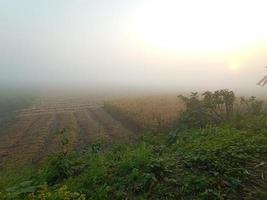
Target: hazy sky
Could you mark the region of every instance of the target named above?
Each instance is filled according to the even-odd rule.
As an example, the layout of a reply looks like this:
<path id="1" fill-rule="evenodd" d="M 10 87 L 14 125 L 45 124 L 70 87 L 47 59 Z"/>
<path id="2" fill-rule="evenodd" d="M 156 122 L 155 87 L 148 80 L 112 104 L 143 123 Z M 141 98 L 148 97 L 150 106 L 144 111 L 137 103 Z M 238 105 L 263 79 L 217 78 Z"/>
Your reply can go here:
<path id="1" fill-rule="evenodd" d="M 267 89 L 256 86 L 257 81 L 267 72 L 264 68 L 267 64 L 267 28 L 266 24 L 267 14 L 267 0 L 201 0 L 102 0 L 0 0 L 0 79 L 2 85 L 57 86 L 73 87 L 78 86 L 146 88 L 165 90 L 179 90 L 180 88 L 197 89 L 201 88 L 205 89 L 226 88 L 254 91 L 267 91 Z"/>

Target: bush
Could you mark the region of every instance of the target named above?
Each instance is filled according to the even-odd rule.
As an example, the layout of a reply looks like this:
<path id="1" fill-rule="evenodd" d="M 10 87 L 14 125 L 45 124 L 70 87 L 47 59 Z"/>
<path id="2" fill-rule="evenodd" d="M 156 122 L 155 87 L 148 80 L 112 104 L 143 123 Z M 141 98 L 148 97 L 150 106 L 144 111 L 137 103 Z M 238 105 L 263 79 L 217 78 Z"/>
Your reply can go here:
<path id="1" fill-rule="evenodd" d="M 200 95 L 196 92 L 187 97 L 180 95 L 179 98 L 182 99 L 186 107 L 186 109 L 181 115 L 178 121 L 178 126 L 186 128 L 194 128 L 205 127 L 209 125 L 219 125 L 224 123 L 228 123 L 235 120 L 240 119 L 245 119 L 250 116 L 261 115 L 263 114 L 263 101 L 259 101 L 253 96 L 248 99 L 243 97 L 237 100 L 233 91 L 225 90 L 218 90 L 214 92 L 207 91 Z"/>
<path id="2" fill-rule="evenodd" d="M 68 190 L 67 186 L 64 185 L 57 189 L 51 192 L 47 186 L 48 185 L 41 185 L 37 193 L 33 193 L 27 196 L 27 199 L 32 200 L 84 200 L 86 199 L 84 194 L 81 194 L 77 192 L 72 192 Z"/>
<path id="3" fill-rule="evenodd" d="M 179 97 L 185 103 L 186 109 L 182 114 L 179 121 L 179 126 L 192 127 L 204 127 L 209 124 L 219 124 L 223 122 L 229 121 L 233 118 L 234 114 L 234 106 L 235 96 L 234 92 L 226 90 L 218 90 L 214 92 L 207 91 L 200 96 L 197 92 L 193 93 L 188 97 L 181 95 Z"/>

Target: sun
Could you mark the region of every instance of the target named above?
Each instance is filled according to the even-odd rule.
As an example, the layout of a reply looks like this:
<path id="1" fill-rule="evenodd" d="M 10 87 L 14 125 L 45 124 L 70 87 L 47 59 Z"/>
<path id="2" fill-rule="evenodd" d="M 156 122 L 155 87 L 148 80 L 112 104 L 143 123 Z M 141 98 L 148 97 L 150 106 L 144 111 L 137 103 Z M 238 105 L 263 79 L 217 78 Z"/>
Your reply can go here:
<path id="1" fill-rule="evenodd" d="M 229 68 L 230 70 L 234 71 L 238 71 L 240 69 L 240 65 L 238 63 L 234 63 L 230 65 Z"/>

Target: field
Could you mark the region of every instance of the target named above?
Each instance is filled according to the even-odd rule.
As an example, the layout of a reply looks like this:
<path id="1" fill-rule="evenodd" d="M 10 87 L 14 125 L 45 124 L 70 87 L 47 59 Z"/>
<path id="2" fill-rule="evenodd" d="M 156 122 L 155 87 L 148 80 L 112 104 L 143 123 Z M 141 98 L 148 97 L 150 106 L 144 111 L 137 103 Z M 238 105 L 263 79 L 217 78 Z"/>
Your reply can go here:
<path id="1" fill-rule="evenodd" d="M 8 91 L 10 92 L 0 90 L 0 135 L 1 133 L 1 129 L 5 128 L 8 124 L 12 122 L 12 121 L 16 115 L 16 110 L 23 108 L 30 105 L 32 102 L 34 98 L 31 94 L 26 94 L 16 91 Z"/>
<path id="2" fill-rule="evenodd" d="M 159 131 L 171 127 L 171 124 L 177 119 L 178 113 L 182 110 L 182 105 L 176 96 L 167 95 L 165 96 L 156 96 L 111 100 L 89 97 L 77 97 L 73 98 L 59 97 L 40 98 L 36 99 L 32 105 L 18 110 L 13 121 L 4 128 L 0 130 L 0 163 L 16 162 L 17 163 L 38 163 L 52 154 L 59 151 L 60 145 L 60 137 L 57 133 L 65 127 L 70 148 L 82 152 L 86 150 L 89 144 L 93 143 L 99 139 L 108 141 L 117 140 L 127 140 L 141 131 Z"/>
<path id="3" fill-rule="evenodd" d="M 85 150 L 87 146 L 98 139 L 110 140 L 115 139 L 126 139 L 133 133 L 124 127 L 120 122 L 116 120 L 102 109 L 103 101 L 99 99 L 87 98 L 58 98 L 52 97 L 54 98 L 41 98 L 35 101 L 31 106 L 18 110 L 13 121 L 0 131 L 0 163 L 5 163 L 10 161 L 18 163 L 38 163 L 49 155 L 58 151 L 60 146 L 60 138 L 58 132 L 64 128 L 67 130 L 66 132 L 70 148 L 81 151 Z"/>
<path id="4" fill-rule="evenodd" d="M 72 98 L 60 97 L 38 98 L 30 105 L 16 111 L 12 109 L 16 117 L 7 126 L 1 130 L 0 139 L 0 156 L 1 160 L 0 175 L 0 199 L 121 199 L 244 199 L 266 199 L 266 173 L 267 115 L 262 106 L 262 102 L 252 98 L 244 100 L 246 108 L 232 117 L 228 121 L 224 111 L 220 112 L 221 122 L 210 120 L 218 115 L 211 115 L 211 109 L 210 104 L 202 103 L 208 99 L 198 97 L 193 94 L 182 103 L 175 95 L 137 97 L 133 98 L 108 98 L 78 97 Z"/>
<path id="5" fill-rule="evenodd" d="M 184 107 L 181 101 L 177 97 L 176 95 L 156 95 L 158 96 L 153 96 L 134 98 L 127 98 L 121 99 L 105 102 L 104 109 L 116 118 L 123 122 L 130 128 L 137 131 L 147 132 L 154 132 L 165 131 L 171 128 L 179 116 Z"/>

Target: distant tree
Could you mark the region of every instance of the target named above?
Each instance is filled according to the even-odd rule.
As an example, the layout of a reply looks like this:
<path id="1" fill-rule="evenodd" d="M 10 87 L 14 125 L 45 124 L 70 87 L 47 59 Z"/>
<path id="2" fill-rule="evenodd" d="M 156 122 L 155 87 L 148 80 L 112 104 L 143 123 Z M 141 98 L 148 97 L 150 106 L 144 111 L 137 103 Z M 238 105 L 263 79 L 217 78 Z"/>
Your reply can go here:
<path id="1" fill-rule="evenodd" d="M 225 89 L 223 90 L 218 90 L 213 93 L 209 91 L 205 92 L 202 96 L 204 97 L 203 101 L 205 106 L 215 115 L 222 120 L 230 120 L 233 116 L 234 111 L 234 107 L 235 95 L 233 91 L 230 91 Z"/>
<path id="2" fill-rule="evenodd" d="M 244 98 L 246 97 L 241 97 L 240 104 L 242 108 L 242 112 L 245 114 L 255 115 L 260 114 L 263 112 L 263 103 L 265 102 L 255 99 L 257 98 L 253 96 L 248 99 Z"/>
<path id="3" fill-rule="evenodd" d="M 207 91 L 200 95 L 196 92 L 187 97 L 180 95 L 179 98 L 184 102 L 186 109 L 181 115 L 180 119 L 180 123 L 192 127 L 202 127 L 208 124 L 218 124 L 226 121 L 230 121 L 234 115 L 234 108 L 235 96 L 234 92 L 226 89 L 222 90 L 218 90 L 214 92 Z"/>
<path id="4" fill-rule="evenodd" d="M 206 125 L 207 123 L 211 123 L 210 120 L 210 114 L 206 108 L 206 107 L 203 102 L 200 98 L 199 94 L 196 92 L 192 92 L 190 96 L 188 97 L 181 95 L 177 96 L 184 102 L 186 109 L 182 114 L 181 114 L 179 122 L 181 126 L 196 127 L 202 127 Z"/>

